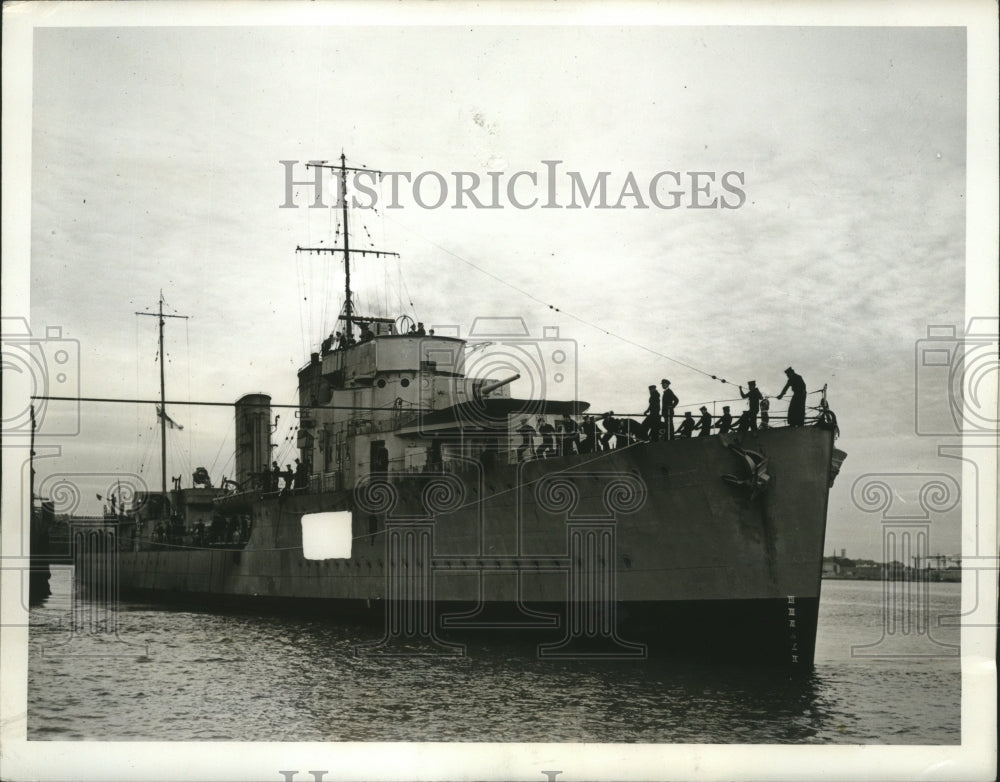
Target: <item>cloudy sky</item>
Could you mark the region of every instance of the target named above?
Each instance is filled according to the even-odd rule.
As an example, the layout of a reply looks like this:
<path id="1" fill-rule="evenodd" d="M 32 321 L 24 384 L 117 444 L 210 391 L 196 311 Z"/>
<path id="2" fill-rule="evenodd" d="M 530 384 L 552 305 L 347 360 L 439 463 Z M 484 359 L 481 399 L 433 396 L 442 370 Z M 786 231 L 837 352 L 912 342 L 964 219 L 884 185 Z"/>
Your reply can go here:
<path id="1" fill-rule="evenodd" d="M 444 207 L 423 209 L 403 182 L 399 209 L 356 210 L 349 219 L 356 244 L 400 252 L 400 260 L 359 260 L 353 270 L 363 310 L 467 329 L 478 316 L 521 316 L 534 337 L 551 325 L 572 345 L 578 370 L 575 395 L 597 410 L 642 412 L 648 385 L 669 376 L 683 406 L 737 396 L 710 375 L 741 383 L 754 377 L 765 393 L 775 396 L 792 364 L 814 391 L 827 383 L 849 457 L 831 497 L 827 548 L 880 559 L 880 519 L 853 506 L 850 487 L 863 473 L 958 473 L 955 461 L 937 456 L 942 439 L 914 433 L 915 388 L 943 400 L 947 385 L 915 370 L 916 344 L 933 324 L 965 328 L 967 41 L 964 28 L 609 26 L 474 26 L 76 27 L 37 29 L 34 37 L 31 151 L 30 322 L 36 335 L 53 325 L 79 344 L 79 392 L 93 397 L 152 398 L 159 394 L 155 320 L 134 313 L 154 310 L 161 289 L 169 312 L 191 316 L 167 324 L 167 398 L 230 402 L 247 392 L 266 391 L 279 403 L 295 402 L 295 372 L 330 329 L 341 305 L 342 265 L 328 256 L 296 255 L 295 246 L 334 243 L 340 217 L 330 209 L 308 209 L 312 188 L 295 186 L 296 209 L 285 209 L 284 160 L 333 160 L 345 151 L 350 165 L 404 172 L 441 172 L 451 184 Z M 155 487 L 159 481 L 155 412 L 148 406 L 83 404 L 78 435 L 48 439 L 61 453 L 38 463 L 39 476 L 87 472 L 81 512 L 100 510 L 93 493 L 119 471 L 139 472 Z M 502 190 L 501 209 L 455 209 L 453 172 L 501 172 L 503 187 L 515 171 L 535 172 L 546 183 L 546 160 L 563 161 L 554 180 L 559 204 L 570 203 L 570 170 L 589 184 L 604 170 L 613 204 L 631 172 L 643 193 L 658 171 L 680 171 L 685 196 L 677 209 L 642 208 L 630 197 L 621 209 L 515 209 Z M 216 480 L 232 472 L 232 410 L 176 406 L 170 414 L 186 427 L 173 438 L 168 469 L 174 476 L 204 464 Z M 716 174 L 708 196 L 738 201 L 718 183 L 725 172 L 740 172 L 745 200 L 737 209 L 691 209 L 690 171 Z M 948 554 L 959 551 L 958 510 L 934 518 L 930 549 Z M 72 428 L 72 414 L 52 403 L 44 426 Z M 283 410 L 276 441 L 286 443 L 294 415 Z M 516 197 L 547 196 L 523 177 Z M 916 492 L 906 487 L 898 501 L 912 504 Z"/>

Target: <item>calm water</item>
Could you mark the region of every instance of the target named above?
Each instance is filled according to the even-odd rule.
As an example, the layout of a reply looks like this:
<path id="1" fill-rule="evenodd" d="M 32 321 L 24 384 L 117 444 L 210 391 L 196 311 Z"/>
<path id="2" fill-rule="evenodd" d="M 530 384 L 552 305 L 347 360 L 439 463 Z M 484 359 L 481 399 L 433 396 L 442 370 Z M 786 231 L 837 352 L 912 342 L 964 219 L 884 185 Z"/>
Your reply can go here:
<path id="1" fill-rule="evenodd" d="M 808 676 L 792 676 L 780 671 L 666 662 L 558 662 L 537 660 L 531 647 L 471 647 L 465 658 L 355 656 L 353 646 L 380 634 L 319 621 L 164 609 L 144 604 L 126 604 L 119 616 L 120 642 L 69 634 L 69 575 L 63 570 L 53 574 L 53 597 L 32 611 L 28 692 L 28 739 L 54 739 L 378 741 L 554 741 L 736 743 L 960 743 L 960 674 L 958 657 L 916 656 L 949 651 L 922 633 L 894 634 L 902 643 L 874 646 L 875 657 L 852 656 L 851 645 L 878 643 L 884 626 L 881 582 L 824 581 L 815 670 Z M 959 611 L 959 584 L 930 584 L 930 620 Z M 958 628 L 932 628 L 931 635 L 940 643 L 958 644 Z"/>

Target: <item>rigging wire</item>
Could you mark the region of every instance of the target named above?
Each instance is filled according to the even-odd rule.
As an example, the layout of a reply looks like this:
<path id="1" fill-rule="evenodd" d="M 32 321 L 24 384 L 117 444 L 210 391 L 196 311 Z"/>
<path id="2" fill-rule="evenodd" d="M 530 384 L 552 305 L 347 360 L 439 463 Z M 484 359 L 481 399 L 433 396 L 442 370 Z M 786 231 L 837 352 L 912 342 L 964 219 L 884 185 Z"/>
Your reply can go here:
<path id="1" fill-rule="evenodd" d="M 396 223 L 441 251 L 496 281 L 512 289 L 552 311 L 566 316 L 600 332 L 646 352 L 684 367 L 692 371 L 718 381 L 725 384 L 734 385 L 732 382 L 673 357 L 616 333 L 573 313 L 558 307 L 540 298 L 534 294 L 483 268 L 462 256 L 441 245 L 412 228 L 397 222 Z"/>

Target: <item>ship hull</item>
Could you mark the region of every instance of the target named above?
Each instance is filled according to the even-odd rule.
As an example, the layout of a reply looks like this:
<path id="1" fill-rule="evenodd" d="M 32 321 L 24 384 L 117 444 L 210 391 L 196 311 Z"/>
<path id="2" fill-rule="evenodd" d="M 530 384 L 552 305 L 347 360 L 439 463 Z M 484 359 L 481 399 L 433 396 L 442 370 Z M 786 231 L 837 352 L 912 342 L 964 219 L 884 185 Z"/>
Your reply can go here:
<path id="1" fill-rule="evenodd" d="M 773 665 L 807 666 L 813 661 L 819 598 L 800 598 L 794 603 L 795 614 L 790 618 L 788 599 L 636 602 L 615 604 L 618 617 L 614 636 L 573 635 L 565 603 L 490 603 L 489 618 L 465 623 L 454 620 L 482 610 L 476 602 L 441 602 L 434 606 L 430 633 L 392 633 L 385 601 L 354 599 L 262 597 L 227 593 L 207 593 L 127 588 L 122 595 L 126 599 L 202 611 L 224 611 L 304 618 L 360 627 L 368 641 L 358 644 L 358 649 L 416 651 L 427 654 L 456 654 L 455 646 L 472 648 L 498 640 L 536 650 L 553 658 L 639 659 L 663 657 Z"/>
<path id="2" fill-rule="evenodd" d="M 298 611 L 335 619 L 368 621 L 384 628 L 387 645 L 421 639 L 433 644 L 498 634 L 531 638 L 546 655 L 629 657 L 664 654 L 807 665 L 813 662 L 833 439 L 829 430 L 809 428 L 769 430 L 737 440 L 720 437 L 642 444 L 614 451 L 512 465 L 455 464 L 447 472 L 374 476 L 355 491 L 240 497 L 222 501 L 252 509 L 254 530 L 245 549 L 175 549 L 138 542 L 117 556 L 118 580 L 123 596 L 256 610 Z M 304 514 L 351 510 L 353 542 L 350 557 L 317 561 L 303 557 L 301 519 Z M 768 483 L 756 487 L 744 452 L 752 450 L 767 457 Z"/>

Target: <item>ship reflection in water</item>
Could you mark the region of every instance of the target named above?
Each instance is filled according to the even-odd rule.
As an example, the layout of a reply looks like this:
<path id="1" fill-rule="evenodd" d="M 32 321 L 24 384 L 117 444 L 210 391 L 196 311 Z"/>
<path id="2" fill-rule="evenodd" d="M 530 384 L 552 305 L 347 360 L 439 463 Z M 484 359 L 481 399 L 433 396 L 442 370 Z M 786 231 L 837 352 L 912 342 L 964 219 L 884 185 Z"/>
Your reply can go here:
<path id="1" fill-rule="evenodd" d="M 70 577 L 62 568 L 52 578 L 53 596 L 32 611 L 29 672 L 28 739 L 293 741 L 434 741 L 957 744 L 960 740 L 960 677 L 956 628 L 941 628 L 933 639 L 915 635 L 892 647 L 897 657 L 875 657 L 882 626 L 882 584 L 871 582 L 824 582 L 814 670 L 796 675 L 783 668 L 659 661 L 539 660 L 530 644 L 516 645 L 499 636 L 482 645 L 470 645 L 465 657 L 413 657 L 357 656 L 354 646 L 380 637 L 376 629 L 284 617 L 166 610 L 151 605 L 125 604 L 118 615 L 119 641 L 111 642 L 82 634 L 69 638 Z M 930 620 L 959 611 L 960 584 L 930 584 Z M 867 657 L 851 657 L 851 647 L 870 643 Z M 942 656 L 914 656 L 932 651 L 938 642 Z"/>

